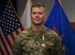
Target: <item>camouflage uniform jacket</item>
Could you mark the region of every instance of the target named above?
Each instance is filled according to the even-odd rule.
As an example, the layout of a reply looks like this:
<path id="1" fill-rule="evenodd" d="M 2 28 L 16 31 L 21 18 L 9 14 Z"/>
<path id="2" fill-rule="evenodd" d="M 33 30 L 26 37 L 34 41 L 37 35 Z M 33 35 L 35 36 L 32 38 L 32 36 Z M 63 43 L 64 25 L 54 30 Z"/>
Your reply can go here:
<path id="1" fill-rule="evenodd" d="M 61 40 L 59 36 L 53 31 L 47 28 L 43 29 L 43 30 L 38 32 L 34 31 L 30 28 L 28 29 L 25 31 L 24 31 L 19 35 L 18 36 L 15 41 L 14 46 L 13 44 L 13 48 L 12 52 L 13 50 L 13 55 L 64 55 L 64 50 L 63 49 Z"/>

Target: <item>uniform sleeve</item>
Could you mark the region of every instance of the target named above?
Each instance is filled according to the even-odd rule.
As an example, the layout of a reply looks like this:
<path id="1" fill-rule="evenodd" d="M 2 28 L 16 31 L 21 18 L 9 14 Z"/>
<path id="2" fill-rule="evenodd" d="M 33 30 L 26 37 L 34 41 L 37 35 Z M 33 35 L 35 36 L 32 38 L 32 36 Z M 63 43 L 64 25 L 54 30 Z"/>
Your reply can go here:
<path id="1" fill-rule="evenodd" d="M 14 55 L 21 55 L 22 48 L 20 47 L 22 47 L 21 42 L 21 38 L 20 40 L 21 35 L 17 36 L 17 37 L 14 42 L 16 43 L 13 44 L 12 53 Z"/>
<path id="2" fill-rule="evenodd" d="M 59 37 L 56 33 L 55 36 L 55 46 L 54 53 L 56 54 L 57 52 L 57 55 L 64 55 L 65 51 L 65 45 L 64 47 L 61 37 L 60 39 L 60 35 Z"/>
<path id="3" fill-rule="evenodd" d="M 12 48 L 12 54 L 15 55 L 22 55 L 23 53 L 22 54 L 23 50 L 22 48 L 23 46 L 22 42 L 25 36 L 25 33 L 21 33 L 21 34 L 17 36 L 17 39 L 16 37 Z"/>

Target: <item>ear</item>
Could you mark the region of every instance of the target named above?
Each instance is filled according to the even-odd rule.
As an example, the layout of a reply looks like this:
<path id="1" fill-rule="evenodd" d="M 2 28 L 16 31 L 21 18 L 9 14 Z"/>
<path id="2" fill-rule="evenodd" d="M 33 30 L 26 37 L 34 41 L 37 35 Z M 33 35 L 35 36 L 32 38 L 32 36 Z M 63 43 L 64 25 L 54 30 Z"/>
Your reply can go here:
<path id="1" fill-rule="evenodd" d="M 47 19 L 47 14 L 45 14 L 45 19 Z"/>
<path id="2" fill-rule="evenodd" d="M 44 24 L 46 22 L 47 18 L 47 14 L 45 14 L 45 19 Z"/>

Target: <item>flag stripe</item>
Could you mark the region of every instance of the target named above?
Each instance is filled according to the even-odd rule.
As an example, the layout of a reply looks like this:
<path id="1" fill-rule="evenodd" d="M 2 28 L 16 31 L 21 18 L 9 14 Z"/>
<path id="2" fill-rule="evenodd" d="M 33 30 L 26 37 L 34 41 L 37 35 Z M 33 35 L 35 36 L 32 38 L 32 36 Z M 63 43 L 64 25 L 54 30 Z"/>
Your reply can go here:
<path id="1" fill-rule="evenodd" d="M 4 53 L 1 46 L 0 45 L 0 49 L 1 55 L 4 55 Z M 0 42 L 0 44 L 1 44 L 1 43 Z"/>
<path id="2" fill-rule="evenodd" d="M 6 47 L 4 46 L 6 45 L 7 50 L 6 49 L 7 54 L 8 55 L 9 52 L 9 55 L 12 55 L 12 52 L 10 47 L 5 37 L 5 36 L 2 35 L 2 38 L 4 42 L 2 43 L 4 44 L 6 44 L 2 46 Z M 7 51 L 8 50 L 8 53 Z"/>
<path id="3" fill-rule="evenodd" d="M 0 49 L 1 55 L 4 55 L 4 53 L 0 45 Z"/>
<path id="4" fill-rule="evenodd" d="M 19 20 L 14 10 L 13 9 L 13 8 L 10 3 L 9 0 L 8 1 L 7 0 L 4 8 L 0 16 L 0 25 L 1 23 L 0 28 L 1 33 L 0 36 L 0 40 L 1 38 L 0 43 L 0 51 L 1 49 L 0 53 L 1 51 L 0 55 L 12 55 L 12 46 L 14 42 L 15 37 L 22 31 L 24 30 L 24 29 Z"/>
<path id="5" fill-rule="evenodd" d="M 10 54 L 7 47 L 5 42 L 3 38 L 1 36 L 1 41 L 3 42 L 3 46 L 4 46 L 7 53 L 7 55 L 11 55 Z"/>
<path id="6" fill-rule="evenodd" d="M 6 39 L 9 47 L 9 50 L 12 49 L 12 45 L 14 38 L 14 36 L 12 32 L 10 36 L 9 34 Z M 7 52 L 9 53 L 9 51 L 7 51 L 8 49 L 6 46 L 6 45 L 2 38 L 1 39 Z M 21 31 L 20 27 L 17 31 L 19 32 L 20 30 L 21 33 Z M 9 55 L 11 55 L 11 50 L 10 53 Z M 11 39 L 11 37 L 12 37 L 12 38 Z M 7 53 L 7 55 L 8 55 L 8 54 Z M 18 31 L 18 30 L 19 30 L 19 31 Z"/>
<path id="7" fill-rule="evenodd" d="M 0 51 L 0 55 L 3 55 L 1 53 Z"/>
<path id="8" fill-rule="evenodd" d="M 11 35 L 8 35 L 8 38 L 11 44 L 12 46 L 13 44 L 13 38 L 12 40 Z"/>
<path id="9" fill-rule="evenodd" d="M 9 38 L 8 40 L 8 36 L 7 35 L 6 40 L 7 42 L 9 47 L 12 49 L 12 43 L 11 45 Z"/>
<path id="10" fill-rule="evenodd" d="M 14 41 L 15 38 L 13 33 L 10 33 L 10 35 L 13 41 Z"/>
<path id="11" fill-rule="evenodd" d="M 18 28 L 16 31 L 17 36 L 19 33 Z"/>
<path id="12" fill-rule="evenodd" d="M 14 33 L 14 38 L 18 37 L 17 36 L 16 32 L 14 30 L 13 35 Z"/>
<path id="13" fill-rule="evenodd" d="M 7 53 L 3 44 L 1 40 L 0 41 L 0 45 L 4 54 L 5 55 L 6 54 L 7 55 Z M 1 49 L 0 51 L 1 53 Z"/>
<path id="14" fill-rule="evenodd" d="M 18 28 L 18 31 L 19 33 L 23 31 L 22 30 L 21 28 Z"/>
<path id="15" fill-rule="evenodd" d="M 1 46 L 2 50 L 3 51 L 4 55 L 6 54 L 7 55 L 6 49 L 5 49 L 4 43 L 2 41 L 3 38 L 2 38 L 3 36 L 1 34 L 2 34 L 2 32 L 0 33 L 0 46 Z M 1 30 L 1 28 L 0 29 Z M 2 38 L 2 39 L 1 38 Z"/>
<path id="16" fill-rule="evenodd" d="M 23 32 L 24 28 L 22 24 L 20 27 Z"/>

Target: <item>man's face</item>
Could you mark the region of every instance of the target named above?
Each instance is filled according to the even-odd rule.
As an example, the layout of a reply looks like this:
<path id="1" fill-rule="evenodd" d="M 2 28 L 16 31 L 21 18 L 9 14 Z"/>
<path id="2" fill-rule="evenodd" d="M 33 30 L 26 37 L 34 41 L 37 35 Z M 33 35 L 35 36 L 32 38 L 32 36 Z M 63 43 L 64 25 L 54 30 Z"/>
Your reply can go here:
<path id="1" fill-rule="evenodd" d="M 33 24 L 38 25 L 44 24 L 44 23 L 46 16 L 45 12 L 45 8 L 41 7 L 33 7 L 31 13 L 31 19 Z"/>

